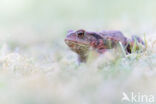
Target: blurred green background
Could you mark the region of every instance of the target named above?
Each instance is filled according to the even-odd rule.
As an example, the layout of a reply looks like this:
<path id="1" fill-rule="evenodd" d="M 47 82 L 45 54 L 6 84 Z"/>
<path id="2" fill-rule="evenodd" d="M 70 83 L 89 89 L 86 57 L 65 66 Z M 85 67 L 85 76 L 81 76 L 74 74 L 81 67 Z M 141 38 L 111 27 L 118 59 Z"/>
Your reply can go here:
<path id="1" fill-rule="evenodd" d="M 118 53 L 123 54 L 118 51 L 109 51 L 99 57 L 95 57 L 98 55 L 91 54 L 89 59 L 90 61 L 86 64 L 78 64 L 76 55 L 65 45 L 64 41 L 67 31 L 71 29 L 76 30 L 81 28 L 89 31 L 116 30 L 120 30 L 128 37 L 134 34 L 138 34 L 142 39 L 145 33 L 147 38 L 150 37 L 154 40 L 155 39 L 156 27 L 156 0 L 0 0 L 0 104 L 121 104 L 122 93 L 125 92 L 128 94 L 132 92 L 150 95 L 156 95 L 156 72 L 156 48 L 152 47 L 152 41 L 148 40 L 149 44 L 146 51 L 142 53 L 134 53 L 125 57 L 115 55 Z M 156 46 L 153 41 L 153 46 Z M 128 104 L 127 102 L 122 104 Z"/>
<path id="2" fill-rule="evenodd" d="M 59 40 L 62 42 L 67 30 L 74 29 L 78 29 L 83 28 L 92 31 L 101 31 L 105 29 L 111 29 L 120 30 L 128 34 L 135 34 L 133 33 L 139 34 L 153 32 L 155 24 L 156 12 L 154 12 L 156 8 L 155 6 L 156 2 L 155 0 L 74 0 L 76 1 L 70 0 L 0 0 L 0 38 L 1 42 L 5 42 L 9 39 L 10 40 L 15 42 L 13 43 L 28 44 L 42 42 L 50 42 L 54 40 Z"/>

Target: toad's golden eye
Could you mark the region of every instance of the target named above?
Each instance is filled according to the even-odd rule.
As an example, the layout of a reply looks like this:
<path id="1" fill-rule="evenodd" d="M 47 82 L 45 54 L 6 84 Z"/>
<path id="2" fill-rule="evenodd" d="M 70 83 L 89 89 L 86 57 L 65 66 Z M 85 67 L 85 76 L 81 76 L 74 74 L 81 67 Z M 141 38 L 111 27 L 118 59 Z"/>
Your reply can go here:
<path id="1" fill-rule="evenodd" d="M 84 32 L 83 31 L 79 31 L 78 33 L 77 31 L 78 38 L 82 39 L 84 36 Z"/>

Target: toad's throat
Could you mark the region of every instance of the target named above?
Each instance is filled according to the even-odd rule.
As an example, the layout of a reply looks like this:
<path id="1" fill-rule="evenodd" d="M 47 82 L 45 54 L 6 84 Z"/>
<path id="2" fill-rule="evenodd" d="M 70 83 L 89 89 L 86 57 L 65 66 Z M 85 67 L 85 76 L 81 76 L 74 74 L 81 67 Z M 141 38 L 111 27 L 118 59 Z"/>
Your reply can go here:
<path id="1" fill-rule="evenodd" d="M 65 39 L 65 43 L 69 46 L 71 50 L 79 54 L 79 55 L 87 53 L 90 47 L 90 44 L 85 43 L 83 42 L 79 42 L 71 40 L 69 40 Z"/>

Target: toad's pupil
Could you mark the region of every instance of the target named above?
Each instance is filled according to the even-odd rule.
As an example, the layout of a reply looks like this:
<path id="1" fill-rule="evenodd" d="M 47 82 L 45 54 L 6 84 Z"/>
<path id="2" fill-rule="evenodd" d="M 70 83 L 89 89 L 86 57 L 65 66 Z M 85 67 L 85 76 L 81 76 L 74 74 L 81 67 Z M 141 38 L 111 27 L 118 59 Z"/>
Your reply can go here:
<path id="1" fill-rule="evenodd" d="M 83 38 L 84 34 L 82 33 L 78 33 L 78 37 L 81 38 Z"/>

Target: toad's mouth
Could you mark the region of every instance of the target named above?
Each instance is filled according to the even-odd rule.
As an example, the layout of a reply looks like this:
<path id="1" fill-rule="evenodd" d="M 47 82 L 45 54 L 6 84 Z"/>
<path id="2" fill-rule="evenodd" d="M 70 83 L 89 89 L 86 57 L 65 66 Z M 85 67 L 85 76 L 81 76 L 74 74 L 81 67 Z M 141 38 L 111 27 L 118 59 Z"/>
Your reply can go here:
<path id="1" fill-rule="evenodd" d="M 80 41 L 82 42 L 73 40 L 65 39 L 65 43 L 69 46 L 72 51 L 74 51 L 79 54 L 84 53 L 86 53 L 88 50 L 90 46 L 89 43 L 84 42 Z"/>
<path id="2" fill-rule="evenodd" d="M 82 41 L 78 40 L 80 41 L 69 39 L 65 39 L 65 43 L 68 44 L 72 43 L 80 45 L 84 46 L 83 45 L 84 45 L 87 46 L 85 45 L 90 45 L 88 44 L 90 43 Z"/>

